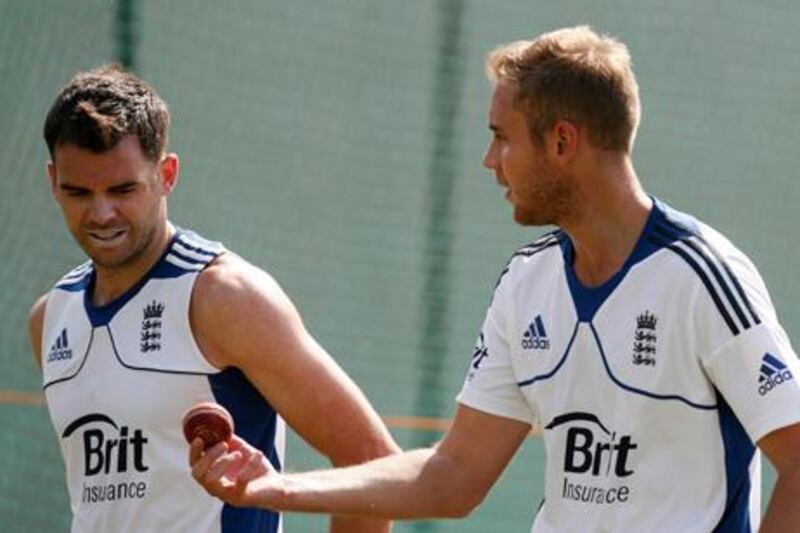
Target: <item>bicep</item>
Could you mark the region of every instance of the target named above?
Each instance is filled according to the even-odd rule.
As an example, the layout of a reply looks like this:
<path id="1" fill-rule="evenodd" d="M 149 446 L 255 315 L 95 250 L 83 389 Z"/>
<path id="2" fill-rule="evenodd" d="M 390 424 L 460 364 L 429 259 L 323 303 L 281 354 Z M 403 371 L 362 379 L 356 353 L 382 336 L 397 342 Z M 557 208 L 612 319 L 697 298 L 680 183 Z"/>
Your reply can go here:
<path id="1" fill-rule="evenodd" d="M 282 339 L 276 348 L 280 353 L 253 354 L 243 370 L 259 389 L 263 391 L 291 427 L 312 446 L 330 458 L 334 464 L 340 465 L 354 463 L 392 451 L 386 443 L 391 441 L 387 431 L 359 388 L 305 329 L 299 319 L 289 319 L 289 323 L 276 326 L 274 332 Z"/>
<path id="2" fill-rule="evenodd" d="M 237 366 L 292 428 L 312 446 L 332 459 L 335 464 L 345 464 L 388 453 L 395 450 L 387 431 L 358 388 L 308 332 L 293 304 L 274 280 L 261 270 L 249 266 L 244 273 L 235 271 L 226 279 L 197 299 L 201 310 L 197 317 L 199 330 L 213 348 L 215 361 L 224 366 Z"/>
<path id="3" fill-rule="evenodd" d="M 786 473 L 791 471 L 800 469 L 800 423 L 796 423 L 770 432 L 758 441 L 758 446 L 762 450 L 779 473 Z"/>
<path id="4" fill-rule="evenodd" d="M 467 488 L 474 493 L 476 498 L 482 499 L 499 477 L 531 430 L 531 425 L 515 419 L 492 415 L 460 404 L 458 408 L 452 425 L 444 439 L 437 446 L 437 455 L 445 457 L 454 466 L 452 474 L 461 478 L 457 481 L 461 487 Z"/>

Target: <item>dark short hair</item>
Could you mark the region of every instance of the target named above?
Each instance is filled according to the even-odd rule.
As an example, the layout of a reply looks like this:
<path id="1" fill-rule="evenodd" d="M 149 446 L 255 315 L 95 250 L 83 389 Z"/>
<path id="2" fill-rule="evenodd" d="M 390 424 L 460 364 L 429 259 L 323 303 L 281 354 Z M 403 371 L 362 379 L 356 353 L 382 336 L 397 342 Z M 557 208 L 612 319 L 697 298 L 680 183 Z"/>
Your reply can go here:
<path id="1" fill-rule="evenodd" d="M 99 153 L 112 149 L 125 137 L 132 135 L 138 139 L 142 151 L 149 160 L 156 161 L 161 157 L 166 146 L 170 117 L 167 105 L 152 87 L 140 78 L 117 65 L 106 65 L 93 70 L 78 73 L 59 92 L 46 117 L 43 134 L 52 159 L 57 146 L 70 144 Z"/>

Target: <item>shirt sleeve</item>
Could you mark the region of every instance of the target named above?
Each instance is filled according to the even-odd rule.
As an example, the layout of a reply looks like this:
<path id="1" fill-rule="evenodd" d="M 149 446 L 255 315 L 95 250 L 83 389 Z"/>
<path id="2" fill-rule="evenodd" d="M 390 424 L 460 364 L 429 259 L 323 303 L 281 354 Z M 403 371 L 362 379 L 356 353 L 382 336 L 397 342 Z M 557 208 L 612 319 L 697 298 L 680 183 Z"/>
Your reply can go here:
<path id="1" fill-rule="evenodd" d="M 800 422 L 800 385 L 796 379 L 800 374 L 800 364 L 782 328 L 776 324 L 761 324 L 737 336 L 711 356 L 705 363 L 706 370 L 712 381 L 737 416 L 754 443 L 770 432 L 785 426 Z"/>
<path id="2" fill-rule="evenodd" d="M 734 412 L 754 443 L 772 431 L 796 423 L 800 422 L 800 363 L 785 332 L 778 322 L 767 290 L 755 267 L 745 257 L 730 262 L 731 269 L 740 284 L 743 305 L 749 312 L 753 322 L 750 327 L 727 339 L 714 349 L 707 351 L 702 363 L 710 379 Z"/>
<path id="3" fill-rule="evenodd" d="M 511 363 L 509 345 L 499 323 L 497 309 L 498 299 L 497 297 L 488 311 L 475 347 L 463 388 L 457 397 L 458 402 L 469 407 L 494 415 L 513 419 L 534 425 L 537 418 L 519 388 Z"/>

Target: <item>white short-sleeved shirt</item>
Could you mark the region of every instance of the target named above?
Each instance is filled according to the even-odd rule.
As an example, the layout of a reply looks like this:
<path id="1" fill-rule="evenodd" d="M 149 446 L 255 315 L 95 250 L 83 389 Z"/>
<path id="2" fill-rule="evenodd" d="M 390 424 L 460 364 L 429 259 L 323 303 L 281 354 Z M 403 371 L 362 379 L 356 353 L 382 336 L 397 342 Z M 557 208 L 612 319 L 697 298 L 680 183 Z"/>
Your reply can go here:
<path id="1" fill-rule="evenodd" d="M 542 429 L 547 455 L 545 497 L 531 530 L 537 533 L 556 531 L 740 532 L 756 530 L 760 516 L 758 454 L 754 444 L 769 432 L 800 421 L 800 364 L 779 323 L 762 279 L 749 259 L 713 229 L 656 201 L 638 243 L 622 269 L 601 287 L 584 288 L 572 271 L 573 248 L 565 232 L 557 231 L 516 252 L 500 278 L 458 402 L 482 411 L 535 424 Z"/>
<path id="2" fill-rule="evenodd" d="M 42 338 L 43 385 L 50 415 L 64 460 L 73 519 L 72 533 L 184 532 L 189 533 L 275 533 L 281 530 L 280 516 L 272 511 L 231 507 L 208 495 L 191 477 L 187 456 L 189 449 L 182 433 L 182 415 L 195 403 L 206 401 L 222 404 L 231 412 L 237 432 L 260 449 L 280 468 L 284 444 L 284 422 L 239 369 L 218 369 L 209 364 L 196 344 L 189 319 L 189 308 L 196 276 L 225 248 L 188 231 L 179 230 L 158 262 L 137 284 L 107 306 L 95 307 L 90 300 L 96 273 L 89 262 L 63 277 L 48 294 Z"/>

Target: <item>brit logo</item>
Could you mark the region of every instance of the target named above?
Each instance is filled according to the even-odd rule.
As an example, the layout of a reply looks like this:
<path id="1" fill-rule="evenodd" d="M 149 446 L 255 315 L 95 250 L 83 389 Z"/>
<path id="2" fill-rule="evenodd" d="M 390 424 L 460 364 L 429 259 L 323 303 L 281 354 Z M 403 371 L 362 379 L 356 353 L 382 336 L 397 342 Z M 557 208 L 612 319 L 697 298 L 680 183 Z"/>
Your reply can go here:
<path id="1" fill-rule="evenodd" d="M 73 421 L 66 427 L 61 436 L 65 440 L 69 438 L 82 440 L 84 465 L 81 500 L 83 504 L 91 504 L 125 500 L 141 500 L 148 495 L 148 483 L 144 473 L 150 469 L 146 459 L 150 449 L 148 445 L 149 439 L 143 430 L 120 424 L 104 413 L 89 413 Z M 123 481 L 118 483 L 108 483 L 109 476 L 113 476 Z"/>
<path id="2" fill-rule="evenodd" d="M 140 346 L 142 353 L 161 350 L 161 339 L 162 317 L 164 309 L 164 304 L 154 300 L 143 309 L 143 317 L 141 338 L 141 342 Z"/>
<path id="3" fill-rule="evenodd" d="M 765 353 L 762 359 L 759 374 L 759 387 L 758 391 L 761 396 L 765 395 L 777 386 L 793 379 L 793 375 L 786 365 L 769 353 Z"/>
<path id="4" fill-rule="evenodd" d="M 562 414 L 555 417 L 543 428 L 547 431 L 565 432 L 564 458 L 563 462 L 564 474 L 562 485 L 561 499 L 587 504 L 617 506 L 633 500 L 634 483 L 626 479 L 634 475 L 639 445 L 631 435 L 619 433 L 610 429 L 593 413 L 577 411 Z"/>
<path id="5" fill-rule="evenodd" d="M 62 360 L 72 359 L 73 353 L 69 346 L 67 333 L 67 329 L 63 328 L 55 342 L 51 347 L 48 353 L 47 359 L 47 363 Z"/>
<path id="6" fill-rule="evenodd" d="M 534 320 L 523 333 L 521 344 L 522 348 L 528 350 L 546 350 L 550 348 L 550 341 L 545 330 L 545 329 L 541 315 L 537 315 Z"/>
<path id="7" fill-rule="evenodd" d="M 657 317 L 646 309 L 645 312 L 637 317 L 637 327 L 634 338 L 632 361 L 634 365 L 655 366 L 656 345 L 657 339 L 656 333 Z"/>

